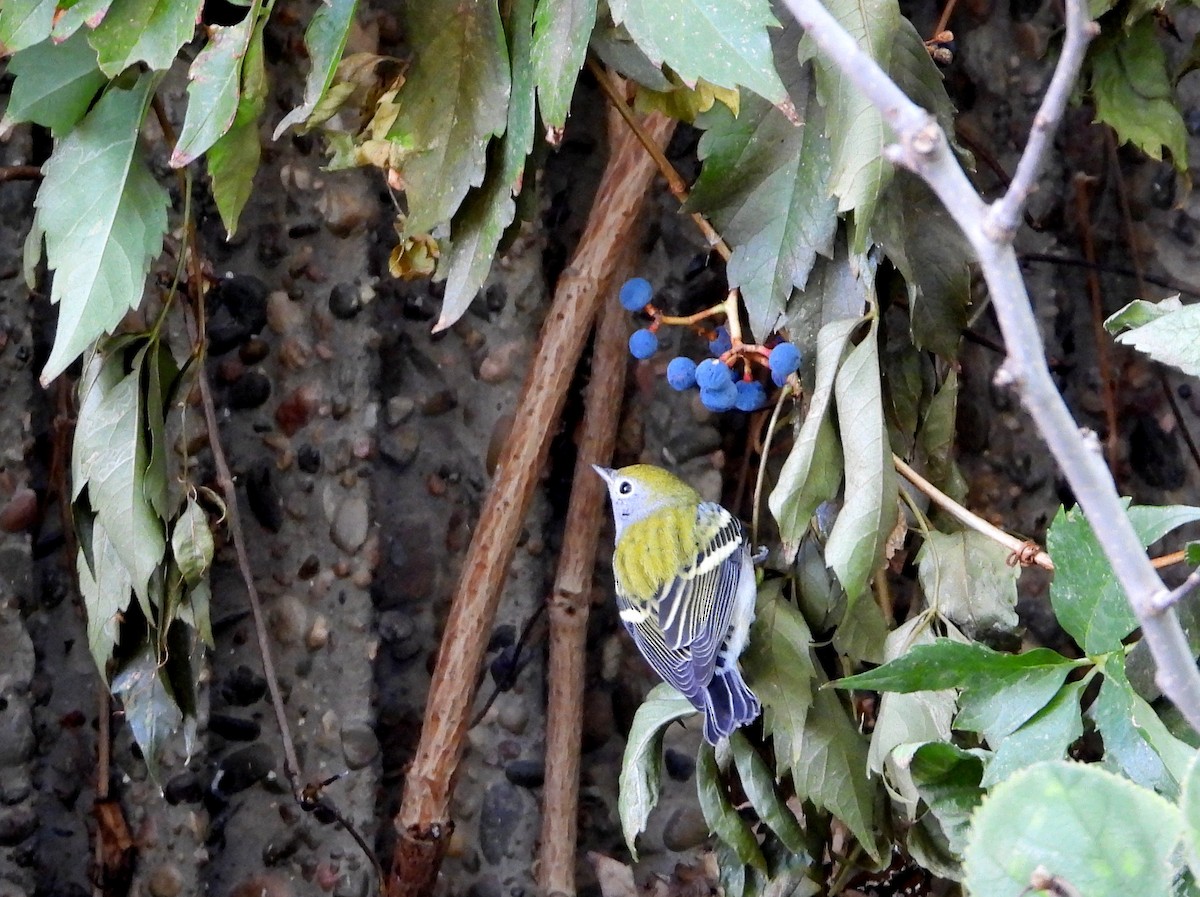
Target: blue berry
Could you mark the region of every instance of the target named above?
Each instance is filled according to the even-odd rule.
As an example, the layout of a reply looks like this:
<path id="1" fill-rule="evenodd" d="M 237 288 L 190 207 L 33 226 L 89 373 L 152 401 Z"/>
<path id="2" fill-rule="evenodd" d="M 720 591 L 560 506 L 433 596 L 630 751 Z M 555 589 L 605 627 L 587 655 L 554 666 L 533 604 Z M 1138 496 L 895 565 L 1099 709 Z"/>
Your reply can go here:
<path id="1" fill-rule="evenodd" d="M 715 412 L 729 411 L 735 407 L 738 397 L 738 391 L 734 384 L 726 378 L 721 386 L 708 388 L 702 387 L 700 391 L 701 403 L 708 409 Z"/>
<path id="2" fill-rule="evenodd" d="M 781 374 L 771 370 L 771 380 L 776 387 L 782 387 L 785 385 L 790 374 Z"/>
<path id="3" fill-rule="evenodd" d="M 695 374 L 696 381 L 702 389 L 716 389 L 730 383 L 729 368 L 718 360 L 709 358 L 702 361 L 697 367 Z"/>
<path id="4" fill-rule="evenodd" d="M 696 385 L 696 376 L 697 364 L 691 359 L 683 356 L 674 358 L 669 362 L 666 373 L 667 381 L 672 388 L 678 391 L 685 391 Z"/>
<path id="5" fill-rule="evenodd" d="M 623 284 L 619 292 L 619 297 L 622 307 L 631 312 L 641 311 L 651 300 L 653 293 L 653 289 L 650 283 L 644 278 L 636 277 L 628 280 Z"/>
<path id="6" fill-rule="evenodd" d="M 777 385 L 781 385 L 788 375 L 798 370 L 801 362 L 801 353 L 793 343 L 781 342 L 772 349 L 768 360 L 768 364 L 773 376 L 773 380 Z"/>
<path id="7" fill-rule="evenodd" d="M 636 358 L 642 360 L 648 359 L 656 353 L 659 343 L 656 334 L 647 328 L 643 328 L 634 332 L 629 339 L 629 351 Z"/>
<path id="8" fill-rule="evenodd" d="M 724 324 L 717 328 L 716 335 L 709 343 L 709 350 L 713 356 L 719 356 L 732 349 L 732 342 L 727 328 Z"/>
<path id="9" fill-rule="evenodd" d="M 756 411 L 766 406 L 767 402 L 766 391 L 762 384 L 756 381 L 740 381 L 735 385 L 736 397 L 735 407 L 739 410 L 745 412 Z"/>

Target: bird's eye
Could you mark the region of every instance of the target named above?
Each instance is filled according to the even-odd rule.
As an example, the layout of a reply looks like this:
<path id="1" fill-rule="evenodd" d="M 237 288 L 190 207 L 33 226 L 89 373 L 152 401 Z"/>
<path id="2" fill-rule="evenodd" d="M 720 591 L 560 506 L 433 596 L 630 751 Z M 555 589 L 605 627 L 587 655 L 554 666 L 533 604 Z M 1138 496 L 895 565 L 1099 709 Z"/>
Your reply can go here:
<path id="1" fill-rule="evenodd" d="M 628 481 L 623 481 L 620 485 L 618 490 L 620 494 L 627 495 L 631 493 L 633 488 L 631 483 Z"/>

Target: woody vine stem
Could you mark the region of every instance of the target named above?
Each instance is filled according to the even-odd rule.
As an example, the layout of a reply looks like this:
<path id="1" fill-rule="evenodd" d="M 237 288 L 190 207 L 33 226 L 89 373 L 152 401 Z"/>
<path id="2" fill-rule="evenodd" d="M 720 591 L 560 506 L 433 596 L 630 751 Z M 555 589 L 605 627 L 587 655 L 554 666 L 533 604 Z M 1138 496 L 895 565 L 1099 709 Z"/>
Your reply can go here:
<path id="1" fill-rule="evenodd" d="M 1112 476 L 1101 458 L 1098 440 L 1086 437 L 1072 417 L 1049 374 L 1041 338 L 1012 243 L 1021 214 L 1043 162 L 1047 146 L 1059 122 L 1096 26 L 1088 19 L 1083 0 L 1066 0 L 1066 36 L 1060 60 L 1034 121 L 1031 135 L 1007 192 L 991 206 L 984 202 L 955 158 L 945 134 L 930 113 L 913 103 L 817 0 L 783 0 L 821 52 L 878 108 L 898 139 L 886 152 L 889 160 L 921 177 L 940 199 L 971 244 L 987 285 L 1005 341 L 1007 357 L 997 374 L 997 384 L 1015 387 L 1088 518 L 1105 524 L 1094 528 L 1097 538 L 1129 600 L 1157 666 L 1156 684 L 1200 733 L 1200 673 L 1172 604 L 1172 593 L 1167 590 L 1146 555 L 1120 501 Z"/>

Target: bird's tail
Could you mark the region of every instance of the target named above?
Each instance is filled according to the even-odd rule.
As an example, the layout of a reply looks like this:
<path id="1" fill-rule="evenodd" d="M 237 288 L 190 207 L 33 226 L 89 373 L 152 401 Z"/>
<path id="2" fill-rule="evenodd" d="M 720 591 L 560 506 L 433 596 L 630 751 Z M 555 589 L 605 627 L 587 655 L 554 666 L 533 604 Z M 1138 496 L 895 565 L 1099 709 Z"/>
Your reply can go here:
<path id="1" fill-rule="evenodd" d="M 728 736 L 739 727 L 747 724 L 756 719 L 761 711 L 760 702 L 743 679 L 735 663 L 727 668 L 718 668 L 707 686 L 704 711 L 704 738 L 715 746 L 720 738 Z"/>

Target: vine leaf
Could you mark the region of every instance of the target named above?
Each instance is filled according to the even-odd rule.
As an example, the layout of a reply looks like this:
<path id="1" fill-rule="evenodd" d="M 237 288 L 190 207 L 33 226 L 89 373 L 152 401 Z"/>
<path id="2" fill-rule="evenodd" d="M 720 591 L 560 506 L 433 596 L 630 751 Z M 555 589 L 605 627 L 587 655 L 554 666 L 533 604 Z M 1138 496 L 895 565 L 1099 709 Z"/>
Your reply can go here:
<path id="1" fill-rule="evenodd" d="M 132 588 L 144 604 L 149 597 L 151 577 L 162 558 L 166 547 L 162 525 L 147 495 L 145 486 L 148 455 L 141 384 L 145 354 L 144 348 L 136 352 L 126 374 L 126 351 L 113 351 L 107 356 L 95 351 L 88 359 L 80 386 L 80 402 L 72 458 L 72 479 L 76 500 L 86 491 L 89 505 L 111 541 L 114 550 L 127 568 Z"/>
<path id="2" fill-rule="evenodd" d="M 45 176 L 35 201 L 36 211 L 31 240 L 35 245 L 44 233 L 48 265 L 54 272 L 50 301 L 61 304 L 54 345 L 40 379 L 48 384 L 101 335 L 114 329 L 128 310 L 139 305 L 149 264 L 161 251 L 167 220 L 168 194 L 149 171 L 138 147 L 138 132 L 149 102 L 154 76 L 145 74 L 131 91 L 111 87 L 91 111 L 57 146 L 44 168 Z"/>
<path id="3" fill-rule="evenodd" d="M 104 18 L 90 34 L 89 39 L 98 54 L 99 66 L 106 76 L 113 78 L 139 61 L 144 62 L 153 70 L 164 71 L 171 67 L 179 50 L 193 36 L 203 0 L 112 0 L 112 4 Z"/>
<path id="4" fill-rule="evenodd" d="M 832 162 L 830 190 L 838 199 L 838 212 L 855 211 L 851 247 L 854 252 L 864 252 L 868 244 L 868 231 L 881 197 L 892 175 L 892 166 L 883 159 L 883 148 L 891 136 L 881 114 L 842 74 L 835 64 L 816 53 L 815 45 L 806 37 L 801 44 L 800 56 L 803 62 L 815 57 L 818 91 L 824 105 L 830 135 Z M 902 22 L 896 0 L 835 0 L 826 7 L 866 53 L 887 71 L 893 47 Z"/>
<path id="5" fill-rule="evenodd" d="M 766 860 L 752 830 L 731 803 L 717 763 L 713 746 L 702 741 L 697 757 L 696 780 L 700 807 L 708 827 L 723 842 L 733 849 L 740 864 L 748 865 L 764 873 L 767 869 Z"/>
<path id="6" fill-rule="evenodd" d="M 121 698 L 126 719 L 142 753 L 152 778 L 158 779 L 158 758 L 167 738 L 182 725 L 184 716 L 167 681 L 167 672 L 161 668 L 153 645 L 148 644 L 113 678 L 112 693 Z"/>
<path id="7" fill-rule="evenodd" d="M 526 158 L 532 147 L 535 121 L 535 89 L 530 61 L 533 32 L 534 0 L 515 0 L 510 16 L 512 81 L 507 125 L 494 162 L 480 188 L 471 191 L 451 223 L 450 238 L 441 249 L 438 277 L 446 280 L 439 319 L 433 329 L 435 333 L 450 327 L 464 314 L 484 283 L 504 232 L 516 215 L 514 196 L 521 190 L 521 176 Z"/>
<path id="8" fill-rule="evenodd" d="M 917 557 L 919 580 L 924 594 L 941 615 L 955 623 L 969 637 L 978 638 L 999 632 L 1014 631 L 1018 623 L 1016 611 L 1018 568 L 1008 562 L 1010 552 L 986 536 L 974 531 L 951 533 L 929 532 Z"/>
<path id="9" fill-rule="evenodd" d="M 768 500 L 769 508 L 779 525 L 786 552 L 793 557 L 814 512 L 820 503 L 833 497 L 841 481 L 842 469 L 841 447 L 829 415 L 835 379 L 851 334 L 861 321 L 856 318 L 831 322 L 822 329 L 818 341 L 815 385 L 812 391 L 808 413 L 800 426 L 793 446 L 780 472 L 777 483 Z"/>
<path id="10" fill-rule="evenodd" d="M 1047 533 L 1046 546 L 1057 567 L 1050 591 L 1051 603 L 1059 623 L 1086 653 L 1093 655 L 1118 650 L 1123 639 L 1137 627 L 1137 620 L 1121 587 L 1090 525 L 1078 508 L 1060 509 Z M 1176 527 L 1200 519 L 1200 508 L 1185 506 L 1139 506 L 1128 508 L 1127 512 L 1143 546 L 1148 546 Z"/>
<path id="11" fill-rule="evenodd" d="M 250 195 L 261 157 L 258 123 L 266 104 L 267 82 L 263 50 L 263 30 L 267 22 L 264 16 L 254 30 L 241 67 L 240 95 L 232 125 L 210 148 L 206 157 L 214 199 L 229 237 L 236 231 L 240 216 Z"/>
<path id="12" fill-rule="evenodd" d="M 10 51 L 15 53 L 39 43 L 50 36 L 57 4 L 57 0 L 6 0 L 0 7 L 0 42 Z"/>
<path id="13" fill-rule="evenodd" d="M 877 321 L 873 320 L 868 334 L 861 343 L 850 351 L 838 372 L 834 388 L 845 474 L 844 502 L 826 543 L 826 560 L 847 593 L 848 611 L 861 595 L 880 561 L 885 541 L 896 523 L 898 486 L 883 414 L 877 331 Z"/>
<path id="14" fill-rule="evenodd" d="M 918 644 L 898 658 L 870 671 L 835 681 L 833 687 L 907 693 L 955 688 L 962 689 L 959 699 L 961 709 L 954 723 L 955 728 L 978 732 L 993 746 L 1032 717 L 1057 694 L 1071 670 L 1087 661 L 1070 660 L 1049 649 L 1042 648 L 1017 655 L 998 652 L 977 643 L 966 643 L 942 638 L 929 645 Z"/>
<path id="15" fill-rule="evenodd" d="M 810 849 L 803 831 L 795 815 L 787 806 L 776 790 L 774 777 L 768 765 L 740 731 L 736 731 L 729 736 L 729 743 L 743 791 L 761 820 L 773 831 L 787 849 L 794 854 L 809 855 Z"/>
<path id="16" fill-rule="evenodd" d="M 76 35 L 59 45 L 47 40 L 16 53 L 8 63 L 9 71 L 16 76 L 4 118 L 6 124 L 31 121 L 48 128 L 56 138 L 60 138 L 84 116 L 97 92 L 107 82 L 97 65 L 96 53 L 83 35 Z"/>
<path id="17" fill-rule="evenodd" d="M 1177 295 L 1155 303 L 1136 300 L 1105 320 L 1105 328 L 1111 333 L 1118 333 L 1117 342 L 1130 346 L 1158 361 L 1176 368 L 1190 376 L 1200 376 L 1200 305 L 1183 305 Z"/>
<path id="18" fill-rule="evenodd" d="M 246 56 L 254 32 L 257 15 L 253 11 L 234 26 L 212 26 L 209 42 L 196 58 L 189 71 L 188 104 L 183 125 L 170 159 L 170 166 L 177 168 L 187 165 L 211 148 L 231 127 L 237 114 L 241 91 L 242 59 Z"/>
<path id="19" fill-rule="evenodd" d="M 797 794 L 830 811 L 847 826 L 870 856 L 877 861 L 883 856 L 878 829 L 874 821 L 876 781 L 866 775 L 868 747 L 865 739 L 835 693 L 829 689 L 817 687 L 798 755 L 790 771 Z"/>
<path id="20" fill-rule="evenodd" d="M 773 103 L 782 103 L 788 94 L 775 69 L 767 29 L 778 24 L 765 0 L 611 0 L 609 4 L 614 21 L 625 26 L 641 50 L 655 63 L 665 63 L 689 84 L 701 78 L 721 87 L 746 87 Z"/>
<path id="21" fill-rule="evenodd" d="M 357 0 L 324 0 L 318 8 L 305 31 L 304 41 L 310 62 L 310 69 L 306 80 L 303 102 L 286 115 L 278 124 L 272 138 L 276 140 L 291 126 L 308 121 L 332 84 L 346 44 L 357 6 Z"/>
<path id="22" fill-rule="evenodd" d="M 1064 760 L 1068 747 L 1083 734 L 1080 700 L 1087 681 L 1081 680 L 1068 683 L 1039 711 L 1000 742 L 987 766 L 980 784 L 986 788 L 1003 781 L 1016 772 L 1042 760 Z"/>
<path id="23" fill-rule="evenodd" d="M 547 128 L 562 129 L 568 116 L 577 76 L 584 62 L 588 46 L 586 36 L 591 34 L 596 21 L 597 0 L 538 0 L 535 14 L 531 59 L 541 117 Z"/>
<path id="24" fill-rule="evenodd" d="M 1104 680 L 1096 700 L 1088 710 L 1102 738 L 1104 747 L 1103 766 L 1115 772 L 1120 772 L 1136 783 L 1150 788 L 1172 799 L 1177 795 L 1185 771 L 1196 751 L 1171 733 L 1151 705 L 1134 690 L 1127 677 L 1123 652 L 1114 652 L 1106 658 L 1103 668 Z"/>
<path id="25" fill-rule="evenodd" d="M 1178 808 L 1152 792 L 1094 765 L 1056 761 L 1038 764 L 997 785 L 976 814 L 965 853 L 966 889 L 969 893 L 1011 897 L 1029 893 L 1031 876 L 1040 865 L 1070 884 L 1071 888 L 1090 897 L 1123 897 L 1128 894 L 1165 895 L 1171 893 L 1171 858 L 1183 829 Z"/>
<path id="26" fill-rule="evenodd" d="M 783 773 L 799 759 L 806 719 L 812 704 L 812 685 L 816 672 L 810 654 L 811 634 L 803 616 L 781 597 L 781 579 L 763 585 L 759 592 L 750 640 L 741 660 L 747 681 L 761 701 L 763 708 L 764 729 L 774 739 L 777 771 Z"/>
<path id="27" fill-rule="evenodd" d="M 635 844 L 637 835 L 645 829 L 646 820 L 658 799 L 661 780 L 662 742 L 665 727 L 676 720 L 695 713 L 695 709 L 683 695 L 664 683 L 653 688 L 635 715 L 624 753 L 619 780 L 618 810 L 624 838 L 632 856 L 636 860 L 638 856 Z"/>
<path id="28" fill-rule="evenodd" d="M 107 665 L 119 640 L 119 627 L 121 616 L 128 608 L 133 592 L 129 571 L 117 552 L 106 528 L 90 514 L 77 514 L 76 518 L 81 544 L 77 557 L 77 568 L 81 593 L 86 611 L 89 649 L 101 675 L 106 676 Z M 88 550 L 83 549 L 86 541 Z"/>
<path id="29" fill-rule="evenodd" d="M 1092 72 L 1090 86 L 1096 105 L 1096 119 L 1114 128 L 1121 143 L 1131 142 L 1153 159 L 1162 160 L 1165 147 L 1178 171 L 1188 171 L 1187 130 L 1174 96 L 1174 86 L 1168 70 L 1166 55 L 1158 40 L 1156 17 L 1147 15 L 1122 34 L 1099 44 L 1090 55 Z"/>
<path id="30" fill-rule="evenodd" d="M 740 287 L 753 334 L 761 341 L 778 328 L 793 288 L 804 289 L 818 253 L 830 258 L 837 227 L 836 202 L 828 195 L 829 143 L 824 134 L 825 122 L 810 86 L 808 70 L 800 67 L 788 85 L 800 124 L 792 123 L 779 109 L 756 97 L 747 97 L 737 114 L 721 105 L 708 115 L 708 126 L 697 148 L 704 165 L 686 207 L 705 214 L 735 248 L 728 265 L 729 286 Z"/>
<path id="31" fill-rule="evenodd" d="M 424 233 L 449 220 L 471 187 L 483 184 L 486 146 L 491 137 L 500 135 L 505 129 L 510 88 L 509 66 L 503 26 L 495 3 L 460 4 L 457 0 L 430 0 L 416 4 L 406 4 L 404 20 L 410 44 L 420 49 L 397 96 L 397 115 L 387 136 L 397 146 L 408 205 L 407 234 Z"/>

